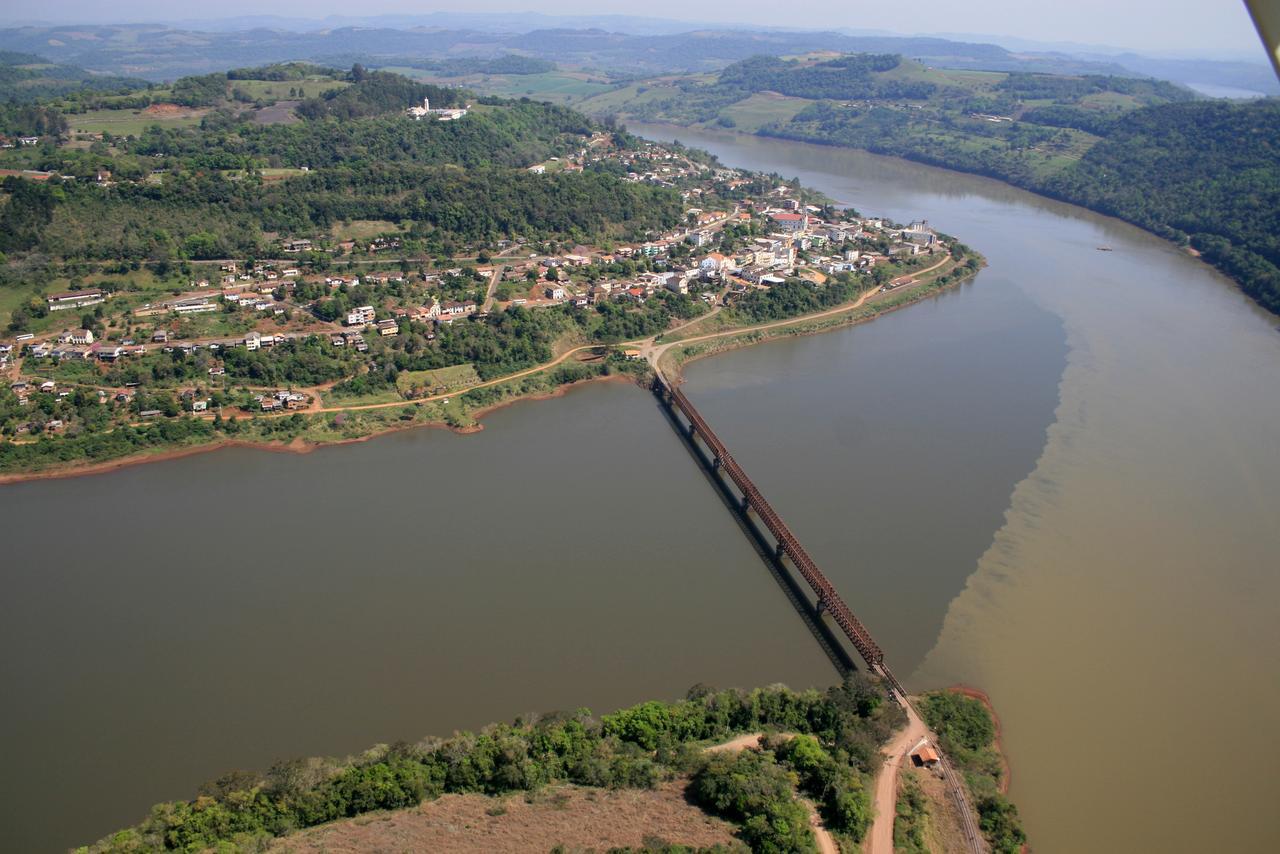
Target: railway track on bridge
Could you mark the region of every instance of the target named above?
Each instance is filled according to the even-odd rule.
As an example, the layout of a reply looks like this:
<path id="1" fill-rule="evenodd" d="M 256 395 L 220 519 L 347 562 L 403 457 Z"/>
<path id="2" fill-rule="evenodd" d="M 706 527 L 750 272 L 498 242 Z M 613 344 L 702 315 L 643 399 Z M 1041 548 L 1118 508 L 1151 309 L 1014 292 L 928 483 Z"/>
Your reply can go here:
<path id="1" fill-rule="evenodd" d="M 687 420 L 686 437 L 690 444 L 699 439 L 712 456 L 712 469 L 728 477 L 741 493 L 739 508 L 744 515 L 752 510 L 775 540 L 774 557 L 779 562 L 786 557 L 815 594 L 818 617 L 825 613 L 829 615 L 865 662 L 869 671 L 882 677 L 897 701 L 919 717 L 904 688 L 885 663 L 883 651 L 784 522 L 698 411 L 680 390 L 667 384 L 659 375 L 655 375 L 652 389 L 673 416 L 678 412 Z M 958 810 L 969 850 L 975 854 L 984 854 L 986 849 L 960 778 L 947 758 L 939 748 L 939 754 L 948 790 Z"/>

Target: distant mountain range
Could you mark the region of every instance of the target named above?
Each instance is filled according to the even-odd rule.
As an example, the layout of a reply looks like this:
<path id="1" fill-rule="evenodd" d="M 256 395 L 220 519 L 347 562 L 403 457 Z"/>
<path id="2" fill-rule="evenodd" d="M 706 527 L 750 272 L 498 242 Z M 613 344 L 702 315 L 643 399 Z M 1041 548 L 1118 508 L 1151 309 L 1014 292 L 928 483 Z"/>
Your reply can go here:
<path id="1" fill-rule="evenodd" d="M 57 63 L 79 66 L 92 72 L 159 81 L 242 66 L 292 60 L 348 64 L 354 61 L 388 64 L 461 57 L 488 57 L 514 53 L 628 76 L 715 70 L 754 54 L 784 55 L 814 51 L 898 53 L 934 67 L 1069 74 L 1081 73 L 1153 76 L 1188 85 L 1280 95 L 1280 85 L 1265 63 L 1150 58 L 1134 54 L 1079 54 L 1060 51 L 1013 50 L 994 44 L 943 38 L 759 28 L 732 29 L 710 24 L 692 29 L 689 22 L 626 16 L 552 16 L 535 13 L 505 14 L 436 13 L 428 15 L 327 18 L 321 21 L 271 16 L 255 16 L 175 25 L 161 24 L 24 26 L 0 30 L 0 49 L 41 55 Z"/>

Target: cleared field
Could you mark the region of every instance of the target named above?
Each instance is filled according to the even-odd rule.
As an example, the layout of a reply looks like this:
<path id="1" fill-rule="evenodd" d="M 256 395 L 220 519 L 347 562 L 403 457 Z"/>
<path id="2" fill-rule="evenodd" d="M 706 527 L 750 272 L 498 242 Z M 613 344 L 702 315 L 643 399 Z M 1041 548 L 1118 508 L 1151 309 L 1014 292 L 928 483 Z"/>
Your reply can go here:
<path id="1" fill-rule="evenodd" d="M 318 97 L 328 92 L 340 90 L 351 85 L 348 81 L 338 81 L 321 77 L 311 77 L 299 80 L 276 81 L 258 80 L 230 80 L 229 85 L 232 91 L 239 90 L 252 99 L 269 101 L 287 99 Z"/>
<path id="2" fill-rule="evenodd" d="M 473 365 L 469 363 L 450 367 L 423 371 L 402 371 L 397 377 L 397 387 L 403 394 L 418 388 L 430 393 L 439 393 L 468 387 L 481 381 Z"/>
<path id="3" fill-rule="evenodd" d="M 562 850 L 599 851 L 624 848 L 635 849 L 652 842 L 653 837 L 699 849 L 719 845 L 730 851 L 747 850 L 734 836 L 735 827 L 698 809 L 685 798 L 685 781 L 674 781 L 650 790 L 599 790 L 565 786 L 546 789 L 529 798 L 519 797 L 495 798 L 479 795 L 446 795 L 415 808 L 369 815 L 321 826 L 278 839 L 267 849 L 273 852 L 445 851 L 456 852 L 513 852 Z"/>
<path id="4" fill-rule="evenodd" d="M 672 86 L 649 81 L 611 89 L 579 101 L 575 106 L 579 109 L 592 114 L 602 114 L 614 112 L 625 112 L 641 104 L 657 99 L 671 96 L 679 91 Z"/>
<path id="5" fill-rule="evenodd" d="M 722 109 L 720 114 L 733 119 L 736 129 L 747 132 L 755 132 L 765 125 L 777 121 L 788 121 L 812 101 L 805 99 L 785 96 L 774 93 L 756 93 L 745 99 Z"/>
<path id="6" fill-rule="evenodd" d="M 113 135 L 140 135 L 146 128 L 156 125 L 167 128 L 196 126 L 210 110 L 202 108 L 175 108 L 171 110 L 159 110 L 154 106 L 143 110 L 118 110 L 108 109 L 88 111 L 82 114 L 72 114 L 67 117 L 72 130 L 76 132 L 95 133 L 109 133 Z"/>
<path id="7" fill-rule="evenodd" d="M 0 324 L 7 325 L 12 315 L 13 310 L 34 298 L 39 298 L 33 287 L 0 288 Z"/>
<path id="8" fill-rule="evenodd" d="M 584 98 L 610 90 L 610 84 L 591 79 L 587 76 L 561 72 L 547 72 L 535 75 L 486 76 L 481 84 L 496 94 L 515 97 L 526 96 L 542 100 L 550 100 L 567 102 Z"/>
<path id="9" fill-rule="evenodd" d="M 330 230 L 331 235 L 338 240 L 365 240 L 385 234 L 398 233 L 402 230 L 399 225 L 391 221 L 383 220 L 353 220 L 346 223 L 340 222 L 333 224 Z"/>

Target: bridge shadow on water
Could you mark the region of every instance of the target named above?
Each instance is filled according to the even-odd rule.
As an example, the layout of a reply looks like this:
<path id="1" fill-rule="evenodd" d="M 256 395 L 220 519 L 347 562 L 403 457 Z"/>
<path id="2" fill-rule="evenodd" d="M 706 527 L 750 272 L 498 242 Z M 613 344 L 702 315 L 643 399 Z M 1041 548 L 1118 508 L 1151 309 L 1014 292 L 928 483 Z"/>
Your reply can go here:
<path id="1" fill-rule="evenodd" d="M 722 476 L 714 465 L 714 460 L 689 432 L 687 426 L 671 405 L 660 395 L 655 395 L 659 408 L 737 523 L 769 572 L 842 679 L 857 668 L 856 661 L 841 638 L 823 620 L 805 587 L 776 555 L 771 538 L 744 509 L 733 485 Z"/>

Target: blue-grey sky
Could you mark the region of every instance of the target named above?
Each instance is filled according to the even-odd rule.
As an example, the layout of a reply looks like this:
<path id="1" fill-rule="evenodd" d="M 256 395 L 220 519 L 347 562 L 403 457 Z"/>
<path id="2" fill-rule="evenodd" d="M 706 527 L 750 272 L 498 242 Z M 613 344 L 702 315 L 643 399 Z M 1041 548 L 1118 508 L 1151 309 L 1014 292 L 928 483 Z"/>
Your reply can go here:
<path id="1" fill-rule="evenodd" d="M 815 29 L 834 28 L 880 29 L 900 33 L 995 34 L 1043 41 L 1109 45 L 1143 50 L 1207 55 L 1261 51 L 1242 0 L 911 0 L 904 2 L 844 0 L 799 4 L 780 3 L 773 0 L 650 0 L 640 3 L 617 0 L 451 0 L 364 0 L 358 4 L 337 0 L 225 0 L 201 7 L 162 0 L 4 0 L 0 26 L 13 21 L 100 22 L 147 21 L 261 15 L 319 18 L 329 15 L 421 14 L 439 11 L 482 12 L 536 11 L 551 14 L 618 14 Z"/>

